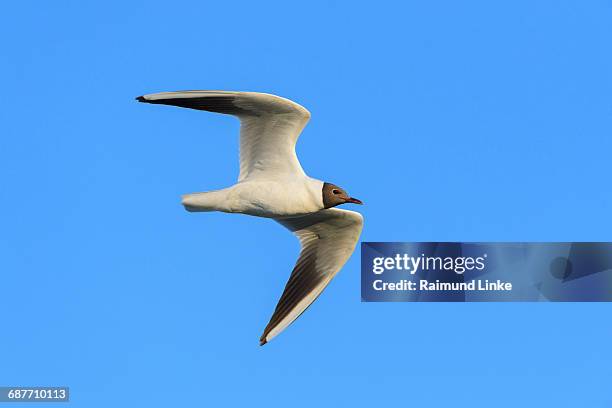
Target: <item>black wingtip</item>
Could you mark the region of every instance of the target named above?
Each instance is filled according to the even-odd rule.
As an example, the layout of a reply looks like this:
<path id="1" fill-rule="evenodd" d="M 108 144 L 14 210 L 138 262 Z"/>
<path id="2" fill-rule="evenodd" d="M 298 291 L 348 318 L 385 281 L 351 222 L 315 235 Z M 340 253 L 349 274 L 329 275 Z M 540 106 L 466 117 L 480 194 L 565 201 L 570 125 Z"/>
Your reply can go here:
<path id="1" fill-rule="evenodd" d="M 261 338 L 260 339 L 260 346 L 265 346 L 263 345 L 267 344 L 267 340 L 263 337 Z"/>
<path id="2" fill-rule="evenodd" d="M 135 98 L 138 102 L 146 102 L 146 98 L 145 100 L 144 96 L 139 96 Z"/>

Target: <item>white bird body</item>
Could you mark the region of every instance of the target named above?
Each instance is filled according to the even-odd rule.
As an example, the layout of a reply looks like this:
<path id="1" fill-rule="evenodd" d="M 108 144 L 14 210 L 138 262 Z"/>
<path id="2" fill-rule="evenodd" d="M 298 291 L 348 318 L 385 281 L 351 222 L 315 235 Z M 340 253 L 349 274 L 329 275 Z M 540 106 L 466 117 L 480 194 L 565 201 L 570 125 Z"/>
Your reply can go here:
<path id="1" fill-rule="evenodd" d="M 279 178 L 268 180 L 262 178 L 253 180 L 247 179 L 225 189 L 208 192 L 196 193 L 184 195 L 182 202 L 189 211 L 218 211 L 230 213 L 239 213 L 268 218 L 281 218 L 308 214 L 324 209 L 321 192 L 324 182 L 304 176 L 293 178 Z"/>
<path id="2" fill-rule="evenodd" d="M 303 170 L 295 153 L 295 145 L 300 134 L 310 117 L 310 113 L 303 107 L 289 100 L 273 95 L 248 92 L 202 91 L 180 91 L 146 95 L 136 98 L 142 102 L 171 105 L 232 115 L 238 117 L 241 123 L 240 142 L 240 173 L 236 185 L 220 190 L 188 194 L 182 196 L 182 203 L 188 211 L 197 212 L 216 211 L 245 214 L 273 219 L 294 233 L 300 241 L 302 249 L 282 295 L 271 318 L 260 339 L 262 346 L 286 328 L 317 298 L 348 259 L 356 246 L 363 226 L 363 217 L 357 212 L 331 208 L 341 204 L 362 202 L 351 197 L 340 187 L 308 177 Z"/>

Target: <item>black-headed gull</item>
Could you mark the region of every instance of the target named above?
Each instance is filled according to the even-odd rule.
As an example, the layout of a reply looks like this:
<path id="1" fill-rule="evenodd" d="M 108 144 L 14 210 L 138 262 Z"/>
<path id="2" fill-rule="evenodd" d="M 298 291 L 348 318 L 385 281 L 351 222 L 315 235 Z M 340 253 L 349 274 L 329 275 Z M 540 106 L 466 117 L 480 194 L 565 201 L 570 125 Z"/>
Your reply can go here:
<path id="1" fill-rule="evenodd" d="M 184 195 L 182 202 L 188 211 L 217 211 L 245 214 L 273 219 L 294 233 L 301 243 L 301 252 L 274 312 L 260 339 L 260 345 L 265 344 L 281 332 L 298 317 L 320 294 L 346 262 L 354 250 L 363 226 L 363 217 L 357 212 L 331 208 L 344 203 L 362 204 L 360 200 L 350 197 L 341 187 L 308 177 L 302 169 L 295 152 L 295 145 L 300 134 L 310 117 L 310 113 L 303 107 L 289 100 L 269 94 L 245 92 L 207 91 L 181 91 L 151 94 L 138 97 L 139 102 L 170 105 L 233 115 L 240 119 L 240 172 L 237 184 L 225 189 Z"/>

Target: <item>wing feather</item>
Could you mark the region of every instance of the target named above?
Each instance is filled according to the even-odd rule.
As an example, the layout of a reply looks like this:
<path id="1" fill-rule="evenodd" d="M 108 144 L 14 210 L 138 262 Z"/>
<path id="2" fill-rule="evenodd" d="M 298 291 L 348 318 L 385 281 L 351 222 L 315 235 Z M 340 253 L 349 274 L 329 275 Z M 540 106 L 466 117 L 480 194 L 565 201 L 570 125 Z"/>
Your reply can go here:
<path id="1" fill-rule="evenodd" d="M 281 332 L 303 313 L 317 298 L 350 257 L 358 241 L 363 225 L 362 215 L 356 212 L 332 208 L 304 216 L 276 220 L 294 233 L 300 241 L 302 249 L 299 257 L 273 314 L 260 339 L 260 344 L 265 344 Z"/>
<path id="2" fill-rule="evenodd" d="M 169 105 L 232 115 L 238 117 L 241 123 L 240 138 L 240 168 L 239 181 L 256 178 L 276 178 L 288 175 L 305 175 L 295 152 L 295 147 L 298 137 L 310 118 L 310 113 L 303 107 L 287 99 L 265 93 L 218 91 L 180 91 L 178 92 L 165 92 L 141 96 L 135 99 L 141 102 Z"/>

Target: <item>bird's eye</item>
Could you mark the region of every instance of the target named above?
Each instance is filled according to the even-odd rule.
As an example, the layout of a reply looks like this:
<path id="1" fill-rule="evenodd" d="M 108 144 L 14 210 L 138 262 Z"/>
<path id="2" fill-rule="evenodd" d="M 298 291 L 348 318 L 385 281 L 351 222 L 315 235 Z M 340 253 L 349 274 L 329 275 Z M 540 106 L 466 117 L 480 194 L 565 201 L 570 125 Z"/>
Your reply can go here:
<path id="1" fill-rule="evenodd" d="M 331 191 L 333 192 L 332 193 L 336 195 L 340 194 L 340 191 L 336 189 L 335 189 Z"/>

